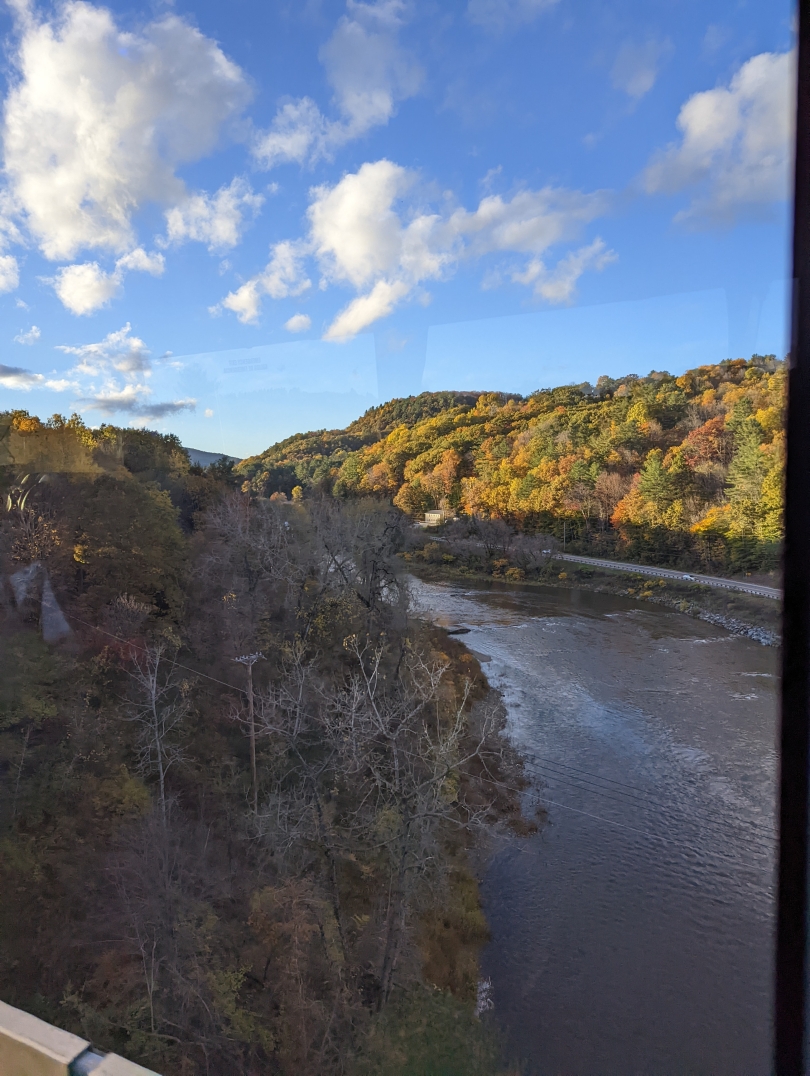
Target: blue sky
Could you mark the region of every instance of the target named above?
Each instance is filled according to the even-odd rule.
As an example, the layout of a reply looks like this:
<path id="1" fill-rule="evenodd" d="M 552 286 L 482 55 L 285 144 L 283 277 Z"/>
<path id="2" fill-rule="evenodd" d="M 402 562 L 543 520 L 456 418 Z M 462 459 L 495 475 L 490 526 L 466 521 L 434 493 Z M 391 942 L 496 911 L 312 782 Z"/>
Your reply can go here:
<path id="1" fill-rule="evenodd" d="M 267 3 L 36 4 L 13 0 L 0 19 L 5 44 L 0 211 L 0 408 L 23 407 L 40 415 L 77 410 L 93 425 L 106 421 L 175 431 L 192 446 L 245 456 L 296 430 L 343 425 L 367 407 L 393 395 L 443 388 L 527 391 L 551 384 L 696 364 L 757 352 L 785 353 L 793 8 L 777 1 L 494 0 Z"/>

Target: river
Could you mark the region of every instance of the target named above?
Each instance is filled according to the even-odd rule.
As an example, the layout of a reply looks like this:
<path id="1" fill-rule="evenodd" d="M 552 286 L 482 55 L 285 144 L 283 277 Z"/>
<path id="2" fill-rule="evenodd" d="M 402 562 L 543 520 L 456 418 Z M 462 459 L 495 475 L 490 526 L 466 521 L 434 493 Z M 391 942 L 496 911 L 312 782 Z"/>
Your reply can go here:
<path id="1" fill-rule="evenodd" d="M 681 614 L 616 596 L 566 590 L 414 583 L 415 601 L 442 625 L 471 629 L 462 639 L 479 657 L 491 683 L 503 693 L 508 713 L 507 733 L 524 756 L 532 787 L 526 792 L 526 812 L 545 804 L 548 819 L 535 837 L 498 839 L 482 879 L 482 894 L 493 937 L 482 956 L 483 973 L 491 979 L 494 1014 L 511 1051 L 523 1058 L 533 1076 L 588 1076 L 688 1074 L 751 1076 L 770 1072 L 773 963 L 777 651 Z"/>

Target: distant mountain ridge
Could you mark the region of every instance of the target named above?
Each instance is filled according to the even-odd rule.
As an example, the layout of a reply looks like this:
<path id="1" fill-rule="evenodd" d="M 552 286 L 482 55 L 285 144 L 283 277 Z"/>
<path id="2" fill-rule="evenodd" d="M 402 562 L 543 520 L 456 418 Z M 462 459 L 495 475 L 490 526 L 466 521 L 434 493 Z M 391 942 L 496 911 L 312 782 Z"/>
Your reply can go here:
<path id="1" fill-rule="evenodd" d="M 236 457 L 221 453 L 216 453 L 183 446 L 188 456 L 191 463 L 203 467 L 207 467 L 223 459 L 227 462 L 231 462 L 237 464 L 241 462 L 241 458 Z"/>

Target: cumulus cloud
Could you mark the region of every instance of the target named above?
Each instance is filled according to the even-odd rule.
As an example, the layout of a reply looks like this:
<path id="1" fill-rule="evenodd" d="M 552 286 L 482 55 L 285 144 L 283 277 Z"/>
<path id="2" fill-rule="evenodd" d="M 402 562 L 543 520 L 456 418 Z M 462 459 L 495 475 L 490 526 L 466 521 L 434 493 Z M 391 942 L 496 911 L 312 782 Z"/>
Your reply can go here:
<path id="1" fill-rule="evenodd" d="M 352 286 L 358 294 L 326 329 L 326 339 L 340 339 L 354 335 L 391 312 L 408 297 L 423 294 L 422 284 L 448 276 L 461 262 L 493 254 L 528 255 L 532 258 L 522 272 L 534 274 L 523 282 L 533 285 L 536 294 L 550 302 L 569 301 L 577 277 L 587 269 L 602 269 L 612 257 L 603 244 L 571 253 L 553 270 L 539 260 L 553 245 L 575 239 L 584 225 L 606 211 L 609 202 L 604 192 L 586 193 L 555 188 L 519 191 L 509 199 L 493 194 L 482 199 L 474 211 L 462 207 L 443 213 L 420 210 L 412 204 L 418 194 L 418 175 L 392 161 L 368 162 L 333 186 L 313 187 L 308 213 L 309 231 L 305 239 L 275 246 L 269 267 L 224 299 L 219 308 L 234 311 L 243 322 L 257 319 L 264 294 L 281 299 L 309 286 L 303 267 L 306 257 L 316 260 L 321 273 L 321 288 L 336 284 Z M 522 280 L 518 269 L 512 279 Z"/>
<path id="2" fill-rule="evenodd" d="M 212 253 L 232 248 L 240 242 L 246 215 L 254 218 L 264 201 L 263 196 L 255 193 L 243 178 L 235 177 L 228 186 L 223 186 L 213 197 L 204 192 L 198 192 L 191 195 L 181 204 L 173 207 L 166 212 L 168 243 L 178 243 L 188 239 L 204 243 Z"/>
<path id="3" fill-rule="evenodd" d="M 600 271 L 617 259 L 615 252 L 608 250 L 602 238 L 597 238 L 591 244 L 570 252 L 561 259 L 553 269 L 548 269 L 541 259 L 532 259 L 523 271 L 514 273 L 512 279 L 519 283 L 533 286 L 534 294 L 552 303 L 570 303 L 575 296 L 577 282 L 587 269 Z"/>
<path id="4" fill-rule="evenodd" d="M 165 268 L 165 260 L 163 255 L 159 253 L 149 253 L 138 247 L 116 261 L 116 272 L 120 274 L 126 271 L 139 271 L 146 272 L 154 276 L 161 276 Z"/>
<path id="5" fill-rule="evenodd" d="M 371 4 L 347 0 L 348 14 L 341 17 L 332 36 L 319 52 L 340 118 L 328 120 L 312 99 L 307 97 L 285 102 L 279 110 L 270 128 L 258 135 L 252 151 L 258 162 L 268 169 L 284 161 L 311 163 L 330 156 L 341 145 L 364 134 L 373 127 L 386 124 L 394 114 L 397 103 L 414 95 L 422 84 L 422 71 L 416 62 L 400 45 L 397 38 L 406 10 L 403 0 L 381 0 Z"/>
<path id="6" fill-rule="evenodd" d="M 110 272 L 105 271 L 96 261 L 71 265 L 60 268 L 51 282 L 58 297 L 65 307 L 76 315 L 88 315 L 107 304 L 119 292 L 126 271 L 143 271 L 155 276 L 161 276 L 165 267 L 163 254 L 155 253 L 149 254 L 141 248 L 136 248 L 117 260 L 114 269 Z"/>
<path id="7" fill-rule="evenodd" d="M 238 242 L 245 212 L 255 212 L 261 201 L 240 178 L 211 196 L 203 192 L 189 193 L 176 170 L 210 153 L 251 96 L 245 77 L 214 42 L 174 14 L 153 21 L 138 33 L 121 32 L 108 9 L 76 0 L 60 5 L 52 18 L 41 17 L 23 1 L 14 4 L 18 35 L 2 120 L 3 160 L 7 188 L 0 193 L 0 292 L 14 289 L 20 280 L 16 259 L 5 251 L 11 243 L 24 243 L 26 234 L 50 261 L 72 260 L 83 251 L 99 252 L 95 258 L 60 267 L 51 281 L 61 302 L 75 314 L 90 314 L 118 295 L 126 271 L 143 271 L 158 276 L 164 271 L 163 254 L 146 252 L 136 239 L 133 217 L 147 202 L 166 206 L 169 243 L 198 238 L 214 250 Z M 98 258 L 101 253 L 117 257 L 108 267 Z"/>
<path id="8" fill-rule="evenodd" d="M 13 255 L 3 254 L 0 257 L 0 293 L 3 293 L 15 290 L 19 284 L 19 268 L 17 260 Z"/>
<path id="9" fill-rule="evenodd" d="M 33 324 L 30 330 L 22 332 L 13 338 L 15 342 L 26 345 L 32 345 L 40 338 L 41 334 L 40 328 Z"/>
<path id="10" fill-rule="evenodd" d="M 311 319 L 308 315 L 299 313 L 292 316 L 284 323 L 284 328 L 291 333 L 295 333 L 307 331 L 311 328 Z"/>
<path id="11" fill-rule="evenodd" d="M 411 290 L 411 286 L 406 280 L 378 280 L 368 294 L 360 296 L 351 302 L 337 316 L 324 334 L 326 340 L 346 340 L 367 328 L 376 321 L 389 315 L 403 298 L 407 296 Z"/>
<path id="12" fill-rule="evenodd" d="M 639 100 L 652 89 L 657 79 L 661 63 L 672 47 L 670 42 L 652 39 L 642 43 L 626 42 L 622 45 L 614 62 L 611 72 L 611 82 L 615 88 L 623 91 L 634 100 Z"/>
<path id="13" fill-rule="evenodd" d="M 282 240 L 271 248 L 271 258 L 264 271 L 251 279 L 234 292 L 229 293 L 221 303 L 211 308 L 211 313 L 216 314 L 226 309 L 236 314 L 242 323 L 251 323 L 257 321 L 260 311 L 262 297 L 267 296 L 276 299 L 298 296 L 311 287 L 311 282 L 303 271 L 303 260 L 308 249 L 305 244 Z"/>
<path id="14" fill-rule="evenodd" d="M 120 281 L 114 273 L 106 273 L 96 261 L 61 268 L 54 279 L 54 289 L 62 304 L 77 315 L 87 315 L 102 307 L 118 292 Z"/>
<path id="15" fill-rule="evenodd" d="M 727 85 L 694 94 L 682 107 L 676 122 L 682 138 L 654 156 L 643 175 L 643 183 L 647 193 L 674 193 L 693 187 L 697 190 L 689 206 L 676 216 L 676 220 L 695 225 L 703 223 L 730 223 L 741 216 L 761 212 L 772 203 L 789 198 L 789 177 L 794 118 L 795 52 L 762 53 L 745 62 Z"/>
<path id="16" fill-rule="evenodd" d="M 468 0 L 467 13 L 469 20 L 485 29 L 499 32 L 517 28 L 532 21 L 544 11 L 554 6 L 558 0 Z"/>
<path id="17" fill-rule="evenodd" d="M 53 378 L 21 368 L 0 364 L 0 386 L 10 390 L 29 391 L 35 388 L 46 389 L 59 392 L 64 391 L 74 386 L 72 382 L 63 379 Z"/>
<path id="18" fill-rule="evenodd" d="M 485 197 L 473 213 L 459 208 L 449 219 L 450 230 L 467 240 L 470 255 L 478 256 L 491 252 L 514 252 L 540 254 L 554 244 L 574 238 L 585 224 L 604 214 L 609 206 L 609 196 L 604 192 L 585 193 L 559 188 L 546 187 L 536 191 L 520 191 L 507 201 L 499 195 Z"/>
<path id="19" fill-rule="evenodd" d="M 76 1 L 60 6 L 54 19 L 40 19 L 29 9 L 18 5 L 20 35 L 3 120 L 4 162 L 11 198 L 43 254 L 51 260 L 71 260 L 82 250 L 105 250 L 121 256 L 137 245 L 132 226 L 133 214 L 147 202 L 182 205 L 188 194 L 175 172 L 180 165 L 196 160 L 213 151 L 227 122 L 239 113 L 250 96 L 242 71 L 213 42 L 181 18 L 171 14 L 148 24 L 140 33 L 122 32 L 107 9 Z"/>
<path id="20" fill-rule="evenodd" d="M 100 342 L 76 346 L 66 345 L 57 345 L 57 350 L 76 357 L 79 361 L 74 372 L 89 376 L 96 376 L 114 371 L 129 376 L 152 372 L 150 354 L 143 340 L 131 334 L 131 326 L 129 322 L 121 329 L 110 333 Z"/>
<path id="21" fill-rule="evenodd" d="M 131 324 L 127 324 L 119 330 L 110 333 L 100 342 L 81 345 L 58 345 L 57 349 L 79 360 L 69 372 L 75 380 L 70 383 L 82 393 L 76 397 L 75 406 L 95 410 L 108 417 L 121 413 L 129 416 L 132 424 L 141 425 L 150 420 L 157 420 L 184 410 L 193 410 L 197 402 L 192 398 L 170 401 L 153 401 L 153 391 L 148 382 L 152 372 L 150 353 L 143 340 L 131 334 Z"/>

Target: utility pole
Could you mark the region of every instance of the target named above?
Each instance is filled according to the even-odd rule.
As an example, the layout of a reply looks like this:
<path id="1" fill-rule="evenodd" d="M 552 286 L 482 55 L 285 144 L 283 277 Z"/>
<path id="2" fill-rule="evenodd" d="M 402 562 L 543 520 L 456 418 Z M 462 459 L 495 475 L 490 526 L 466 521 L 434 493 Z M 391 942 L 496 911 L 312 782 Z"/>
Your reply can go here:
<path id="1" fill-rule="evenodd" d="M 245 666 L 247 671 L 247 691 L 249 722 L 249 730 L 251 773 L 254 815 L 258 813 L 258 797 L 256 755 L 256 747 L 252 669 L 254 664 L 260 659 L 264 659 L 263 653 L 259 652 L 234 658 L 235 661 Z"/>

